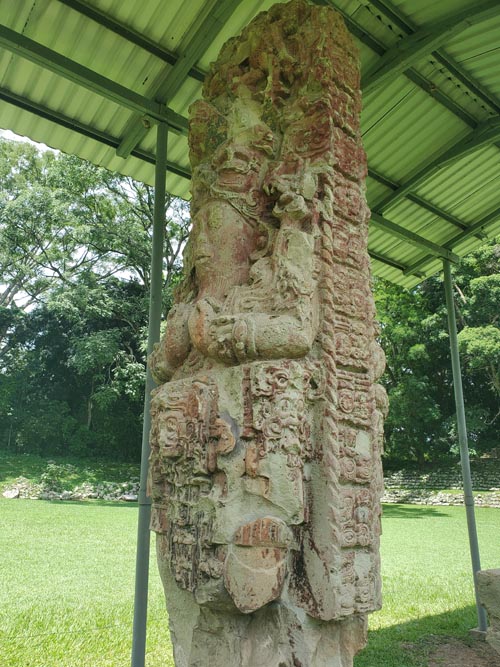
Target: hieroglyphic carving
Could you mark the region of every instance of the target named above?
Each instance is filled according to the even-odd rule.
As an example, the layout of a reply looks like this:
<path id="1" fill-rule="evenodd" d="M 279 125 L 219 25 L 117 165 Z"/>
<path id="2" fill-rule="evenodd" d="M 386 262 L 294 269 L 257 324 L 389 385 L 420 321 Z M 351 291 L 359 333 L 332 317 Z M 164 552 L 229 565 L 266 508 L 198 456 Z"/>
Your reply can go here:
<path id="1" fill-rule="evenodd" d="M 359 70 L 355 48 L 339 16 L 329 8 L 311 6 L 304 0 L 293 0 L 257 17 L 241 36 L 225 45 L 204 84 L 204 97 L 190 109 L 190 156 L 193 169 L 192 232 L 184 254 L 184 276 L 168 316 L 166 332 L 150 363 L 159 384 L 152 401 L 151 463 L 152 529 L 156 530 L 160 570 L 165 585 L 177 665 L 297 667 L 336 664 L 348 667 L 365 638 L 365 614 L 380 607 L 379 536 L 383 418 L 387 408 L 386 394 L 376 382 L 385 362 L 377 342 L 367 249 L 366 162 L 360 139 Z M 248 649 L 248 639 L 265 626 L 267 648 Z"/>

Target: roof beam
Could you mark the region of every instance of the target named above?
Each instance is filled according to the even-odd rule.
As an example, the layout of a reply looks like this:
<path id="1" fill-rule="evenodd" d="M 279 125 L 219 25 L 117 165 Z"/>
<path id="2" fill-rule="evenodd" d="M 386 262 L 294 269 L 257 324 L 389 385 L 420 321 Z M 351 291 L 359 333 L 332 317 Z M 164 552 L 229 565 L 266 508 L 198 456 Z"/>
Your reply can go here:
<path id="1" fill-rule="evenodd" d="M 420 248 L 426 249 L 431 254 L 446 259 L 455 263 L 459 261 L 459 257 L 445 247 L 430 241 L 419 235 L 392 222 L 376 212 L 372 212 L 371 217 L 371 224 L 376 226 L 392 235 Z"/>
<path id="2" fill-rule="evenodd" d="M 161 73 L 153 85 L 153 91 L 151 96 L 161 103 L 166 103 L 172 99 L 181 87 L 188 72 L 197 63 L 236 8 L 242 0 L 212 0 L 205 9 L 204 20 L 198 23 L 186 41 L 180 48 L 180 55 L 172 68 Z M 150 129 L 142 122 L 140 117 L 134 116 L 128 124 L 125 131 L 124 136 L 117 150 L 117 154 L 122 157 L 127 157 L 131 150 L 141 142 Z"/>
<path id="3" fill-rule="evenodd" d="M 178 60 L 171 71 L 165 73 L 156 83 L 158 90 L 157 94 L 161 99 L 170 100 L 181 87 L 192 64 L 197 63 L 231 16 L 236 10 L 243 0 L 212 0 L 211 4 L 206 2 L 205 14 L 194 28 L 193 32 L 182 42 L 179 49 L 180 53 Z"/>
<path id="4" fill-rule="evenodd" d="M 458 104 L 455 100 L 439 90 L 433 82 L 428 80 L 413 68 L 409 68 L 404 73 L 404 75 L 431 97 L 441 104 L 468 125 L 473 128 L 477 125 L 476 119 Z M 314 4 L 332 7 L 341 14 L 350 32 L 378 55 L 383 56 L 387 50 L 385 46 L 375 38 L 369 34 L 347 14 L 337 7 L 332 0 L 313 0 Z"/>
<path id="5" fill-rule="evenodd" d="M 407 198 L 414 203 L 453 225 L 462 230 L 468 229 L 467 223 L 453 215 L 436 206 L 430 202 L 412 193 L 408 193 Z M 394 191 L 400 187 L 399 184 L 378 173 L 369 167 L 368 172 L 368 176 L 372 178 L 386 187 Z"/>
<path id="6" fill-rule="evenodd" d="M 395 268 L 405 273 L 408 267 L 398 262 L 376 252 L 369 249 L 368 253 L 371 258 L 380 262 L 392 268 Z"/>
<path id="7" fill-rule="evenodd" d="M 441 49 L 432 52 L 432 56 L 443 66 L 475 96 L 484 102 L 496 112 L 500 114 L 500 102 L 488 91 L 459 64 L 450 56 Z M 370 4 L 381 12 L 395 25 L 408 35 L 415 33 L 418 29 L 414 23 L 406 16 L 389 0 L 370 0 Z"/>
<path id="8" fill-rule="evenodd" d="M 415 25 L 407 19 L 397 7 L 389 0 L 370 0 L 370 4 L 384 14 L 390 21 L 393 24 L 408 34 L 414 33 L 416 30 Z"/>
<path id="9" fill-rule="evenodd" d="M 500 117 L 496 117 L 478 125 L 475 129 L 436 158 L 422 165 L 410 179 L 382 201 L 378 202 L 374 207 L 378 212 L 382 212 L 389 207 L 405 196 L 422 182 L 427 179 L 441 169 L 453 162 L 459 160 L 483 146 L 493 143 L 500 138 Z"/>
<path id="10" fill-rule="evenodd" d="M 480 232 L 487 237 L 487 233 L 484 228 L 499 218 L 500 218 L 500 207 L 485 216 L 477 222 L 470 225 L 467 229 L 445 244 L 447 248 L 453 249 L 455 246 Z"/>
<path id="11" fill-rule="evenodd" d="M 376 171 L 372 168 L 368 166 L 368 176 L 379 183 L 392 190 L 396 190 L 399 186 L 399 185 L 390 179 Z"/>
<path id="12" fill-rule="evenodd" d="M 498 114 L 500 114 L 500 101 L 487 91 L 484 86 L 463 69 L 464 68 L 450 56 L 446 54 L 443 51 L 439 50 L 432 53 L 432 56 L 442 65 L 459 81 L 468 88 L 471 93 L 489 106 Z"/>
<path id="13" fill-rule="evenodd" d="M 468 227 L 468 229 L 464 231 L 445 244 L 448 249 L 455 248 L 460 243 L 466 240 L 472 236 L 476 236 L 480 233 L 485 236 L 486 232 L 485 227 L 500 218 L 500 208 L 498 208 L 493 211 Z M 433 260 L 432 256 L 427 255 L 410 266 L 403 272 L 406 274 L 411 274 L 423 268 L 428 262 Z"/>
<path id="14" fill-rule="evenodd" d="M 29 112 L 39 117 L 59 125 L 115 149 L 119 143 L 119 139 L 111 135 L 84 124 L 77 120 L 69 117 L 7 90 L 0 88 L 0 99 L 18 108 Z M 172 173 L 187 179 L 191 178 L 190 170 L 175 163 L 167 161 L 167 170 Z M 154 155 L 145 151 L 139 150 L 134 150 L 130 155 L 155 166 L 156 160 Z"/>
<path id="15" fill-rule="evenodd" d="M 406 196 L 409 200 L 433 214 L 448 222 L 454 226 L 462 230 L 467 229 L 467 224 L 462 221 L 454 216 L 444 211 L 438 207 L 418 196 L 410 193 Z"/>
<path id="16" fill-rule="evenodd" d="M 478 123 L 475 117 L 465 109 L 458 104 L 454 99 L 437 88 L 435 83 L 427 79 L 416 70 L 413 67 L 404 72 L 404 75 L 424 92 L 438 102 L 454 115 L 461 120 L 467 125 L 472 128 L 476 127 Z"/>
<path id="17" fill-rule="evenodd" d="M 312 0 L 313 4 L 330 7 L 334 9 L 342 16 L 345 23 L 351 33 L 376 53 L 382 56 L 386 51 L 386 47 L 380 42 L 366 31 L 362 26 L 352 19 L 352 17 L 335 4 L 334 0 Z"/>
<path id="18" fill-rule="evenodd" d="M 468 8 L 430 26 L 422 28 L 402 39 L 386 52 L 382 57 L 365 75 L 362 85 L 363 93 L 368 94 L 377 88 L 412 66 L 426 55 L 431 53 L 442 45 L 468 28 L 489 18 L 498 15 L 500 11 L 500 3 L 496 0 L 488 0 L 478 5 L 472 5 Z"/>
<path id="19" fill-rule="evenodd" d="M 82 0 L 59 0 L 59 2 L 65 5 L 125 39 L 167 63 L 174 66 L 178 60 L 178 56 L 155 42 L 149 39 L 144 35 L 111 17 L 104 12 Z M 187 75 L 201 82 L 204 80 L 205 72 L 196 67 L 192 67 L 187 73 Z"/>
<path id="20" fill-rule="evenodd" d="M 180 133 L 187 132 L 187 120 L 180 115 L 162 105 L 131 90 L 54 51 L 31 39 L 4 26 L 0 26 L 0 45 L 13 53 L 34 63 L 121 106 L 150 117 L 156 122 L 165 122 L 173 130 Z"/>

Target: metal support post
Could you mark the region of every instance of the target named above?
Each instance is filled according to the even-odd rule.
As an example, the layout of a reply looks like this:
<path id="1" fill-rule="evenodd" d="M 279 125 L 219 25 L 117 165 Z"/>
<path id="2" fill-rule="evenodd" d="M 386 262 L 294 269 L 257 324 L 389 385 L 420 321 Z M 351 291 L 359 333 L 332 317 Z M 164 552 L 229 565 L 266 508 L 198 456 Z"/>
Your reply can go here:
<path id="1" fill-rule="evenodd" d="M 151 422 L 150 413 L 150 394 L 155 385 L 148 367 L 146 378 L 140 476 L 138 528 L 137 539 L 135 593 L 131 667 L 144 667 L 145 660 L 147 612 L 150 542 L 149 524 L 151 509 L 151 501 L 147 494 L 148 461 L 149 457 L 149 435 Z M 162 306 L 162 272 L 165 219 L 166 168 L 167 148 L 167 125 L 160 122 L 157 127 L 154 212 L 151 267 L 148 341 L 147 350 L 148 357 L 153 350 L 153 344 L 159 340 Z"/>
<path id="2" fill-rule="evenodd" d="M 455 311 L 450 262 L 444 258 L 443 262 L 444 272 L 444 280 L 447 308 L 451 358 L 457 418 L 458 434 L 464 491 L 464 500 L 466 512 L 473 576 L 479 631 L 487 631 L 486 611 L 479 602 L 476 573 L 481 569 L 474 508 L 474 501 L 470 467 L 467 432 L 458 344 Z"/>

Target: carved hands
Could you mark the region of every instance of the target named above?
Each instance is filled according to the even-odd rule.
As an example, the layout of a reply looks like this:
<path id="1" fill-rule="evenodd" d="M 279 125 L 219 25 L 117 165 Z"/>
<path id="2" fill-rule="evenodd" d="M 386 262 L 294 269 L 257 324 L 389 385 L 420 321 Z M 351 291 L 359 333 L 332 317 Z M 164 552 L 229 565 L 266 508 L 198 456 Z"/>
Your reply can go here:
<path id="1" fill-rule="evenodd" d="M 305 356 L 311 348 L 315 330 L 309 318 L 303 319 L 290 314 L 275 315 L 263 313 L 226 314 L 221 312 L 221 304 L 211 297 L 201 299 L 194 304 L 180 304 L 172 309 L 167 320 L 167 330 L 160 343 L 156 345 L 150 360 L 151 371 L 157 383 L 169 381 L 176 370 L 184 361 L 193 347 L 204 356 L 229 365 L 258 359 L 297 358 Z"/>
<path id="2" fill-rule="evenodd" d="M 234 364 L 259 359 L 298 358 L 305 356 L 310 350 L 315 333 L 311 318 L 301 318 L 292 314 L 285 313 L 277 315 L 263 313 L 221 314 L 219 305 L 209 298 L 197 302 L 189 319 L 189 332 L 194 346 L 204 355 L 226 364 Z M 307 297 L 308 307 L 312 308 L 311 298 Z"/>
<path id="3" fill-rule="evenodd" d="M 257 356 L 255 348 L 253 323 L 250 319 L 237 315 L 220 314 L 220 305 L 212 299 L 206 298 L 198 301 L 189 320 L 189 332 L 194 346 L 204 355 L 225 363 L 234 363 L 252 359 Z"/>

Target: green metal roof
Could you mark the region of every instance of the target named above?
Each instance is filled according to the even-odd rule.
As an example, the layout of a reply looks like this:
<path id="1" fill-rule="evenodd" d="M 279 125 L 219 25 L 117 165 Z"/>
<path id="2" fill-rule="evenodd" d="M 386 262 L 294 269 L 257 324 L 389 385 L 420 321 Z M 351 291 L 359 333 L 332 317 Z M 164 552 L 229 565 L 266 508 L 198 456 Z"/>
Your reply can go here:
<path id="1" fill-rule="evenodd" d="M 362 116 L 363 139 L 369 159 L 368 200 L 373 213 L 369 244 L 374 274 L 408 287 L 441 269 L 441 257 L 455 259 L 473 250 L 485 237 L 500 234 L 500 1 L 491 0 L 316 0 L 318 4 L 330 4 L 342 13 L 359 46 L 362 65 L 364 110 Z M 167 190 L 185 198 L 189 198 L 189 165 L 186 133 L 188 106 L 201 95 L 202 77 L 226 40 L 237 34 L 258 13 L 275 3 L 271 0 L 180 0 L 138 2 L 131 0 L 0 0 L 0 127 L 149 183 L 154 183 L 155 122 L 165 120 L 169 126 Z"/>

